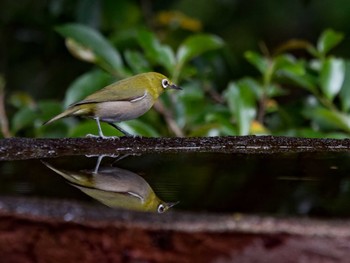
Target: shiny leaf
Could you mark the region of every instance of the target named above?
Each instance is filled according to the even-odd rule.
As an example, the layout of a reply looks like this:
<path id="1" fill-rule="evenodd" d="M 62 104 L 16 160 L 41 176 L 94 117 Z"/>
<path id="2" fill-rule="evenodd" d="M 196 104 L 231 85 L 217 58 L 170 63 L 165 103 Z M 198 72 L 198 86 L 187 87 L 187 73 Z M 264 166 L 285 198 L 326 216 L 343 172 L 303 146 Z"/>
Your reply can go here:
<path id="1" fill-rule="evenodd" d="M 96 122 L 93 120 L 89 120 L 85 121 L 78 121 L 80 122 L 73 126 L 71 126 L 71 129 L 69 133 L 69 137 L 85 137 L 87 134 L 98 135 L 98 130 Z M 122 134 L 121 133 L 111 126 L 105 123 L 101 122 L 101 128 L 105 136 L 122 136 Z"/>
<path id="2" fill-rule="evenodd" d="M 76 102 L 84 98 L 94 92 L 106 86 L 112 82 L 113 78 L 108 74 L 99 70 L 88 72 L 82 75 L 75 80 L 67 89 L 64 101 L 64 106 L 67 107 L 71 104 Z"/>
<path id="3" fill-rule="evenodd" d="M 222 39 L 213 35 L 199 34 L 197 35 L 191 36 L 184 41 L 180 46 L 177 52 L 176 57 L 178 65 L 183 65 L 187 62 L 195 57 L 200 55 L 205 52 L 212 50 L 217 49 L 222 47 L 224 43 Z"/>
<path id="4" fill-rule="evenodd" d="M 345 63 L 345 78 L 342 85 L 339 98 L 340 98 L 341 106 L 343 111 L 348 112 L 350 111 L 350 60 L 346 60 Z"/>
<path id="5" fill-rule="evenodd" d="M 77 43 L 74 45 L 79 47 L 78 53 L 80 52 L 79 50 L 83 47 L 91 53 L 90 56 L 95 56 L 103 68 L 109 71 L 110 73 L 120 75 L 126 75 L 121 57 L 119 53 L 100 33 L 95 30 L 84 25 L 71 23 L 60 26 L 59 25 L 56 29 L 60 34 L 66 38 L 74 40 Z"/>
<path id="6" fill-rule="evenodd" d="M 293 57 L 289 55 L 282 55 L 275 58 L 275 68 L 276 74 L 282 74 L 282 75 L 286 72 L 289 74 L 297 75 L 302 76 L 305 74 L 305 66 L 302 62 L 297 60 Z"/>
<path id="7" fill-rule="evenodd" d="M 256 98 L 253 92 L 247 83 L 241 82 L 236 82 L 238 83 L 231 82 L 228 87 L 224 95 L 228 103 L 229 108 L 235 119 L 237 123 L 238 127 L 238 135 L 245 135 L 249 134 L 251 124 L 256 115 Z"/>
<path id="8" fill-rule="evenodd" d="M 136 51 L 127 50 L 125 53 L 125 58 L 127 63 L 135 74 L 144 72 L 148 72 L 151 71 L 151 68 L 148 62 L 140 52 Z"/>
<path id="9" fill-rule="evenodd" d="M 12 125 L 11 129 L 13 134 L 15 134 L 20 130 L 26 127 L 34 126 L 33 125 L 34 122 L 37 118 L 37 113 L 35 110 L 25 107 L 21 109 L 13 116 L 12 121 Z"/>
<path id="10" fill-rule="evenodd" d="M 329 128 L 336 129 L 340 129 L 349 133 L 350 131 L 350 115 L 339 112 L 334 111 L 321 107 L 316 107 L 318 108 L 307 110 L 304 114 L 310 118 L 316 121 L 321 125 L 332 126 Z"/>
<path id="11" fill-rule="evenodd" d="M 36 108 L 23 107 L 16 113 L 12 119 L 12 131 L 14 134 L 22 129 L 32 127 L 37 128 L 42 126 L 43 122 L 48 120 L 53 116 L 61 112 L 63 108 L 59 102 L 49 101 L 43 100 L 38 103 Z"/>
<path id="12" fill-rule="evenodd" d="M 321 54 L 325 55 L 333 48 L 337 45 L 343 40 L 344 36 L 343 34 L 335 31 L 331 29 L 328 29 L 323 32 L 318 40 L 317 45 L 317 49 Z"/>
<path id="13" fill-rule="evenodd" d="M 183 71 L 185 64 L 194 58 L 208 51 L 217 49 L 223 47 L 224 43 L 221 38 L 213 35 L 200 34 L 188 37 L 180 46 L 177 51 L 176 58 L 176 66 L 172 72 L 173 81 L 178 82 L 181 75 L 183 75 Z M 186 70 L 189 67 L 185 67 Z"/>
<path id="14" fill-rule="evenodd" d="M 175 58 L 174 54 L 172 50 L 169 46 L 161 44 L 154 34 L 152 32 L 145 30 L 141 30 L 138 32 L 138 36 L 137 38 L 139 43 L 142 47 L 147 57 L 152 61 L 162 66 L 168 70 L 168 72 L 172 72 L 173 68 L 175 64 Z"/>
<path id="15" fill-rule="evenodd" d="M 321 88 L 326 97 L 331 100 L 338 94 L 343 84 L 345 76 L 345 64 L 343 60 L 342 59 L 332 58 L 327 58 L 329 59 L 325 60 L 322 66 L 320 74 L 320 80 Z"/>
<path id="16" fill-rule="evenodd" d="M 118 125 L 123 129 L 133 135 L 138 136 L 158 137 L 161 135 L 153 128 L 153 127 L 148 124 L 137 119 L 133 119 L 135 120 L 126 121 L 119 124 Z"/>
<path id="17" fill-rule="evenodd" d="M 264 74 L 268 67 L 268 60 L 261 55 L 255 52 L 251 51 L 247 51 L 244 55 L 248 62 L 250 62 L 256 69 L 260 71 L 260 73 Z"/>
<path id="18" fill-rule="evenodd" d="M 182 128 L 188 123 L 195 123 L 200 120 L 203 122 L 204 113 L 205 109 L 210 108 L 206 100 L 205 102 L 205 95 L 203 89 L 199 83 L 192 83 L 188 85 L 184 84 L 183 89 L 178 95 L 178 99 L 176 105 L 177 115 L 176 113 L 177 118 L 177 122 Z M 196 105 L 195 107 L 192 105 Z"/>

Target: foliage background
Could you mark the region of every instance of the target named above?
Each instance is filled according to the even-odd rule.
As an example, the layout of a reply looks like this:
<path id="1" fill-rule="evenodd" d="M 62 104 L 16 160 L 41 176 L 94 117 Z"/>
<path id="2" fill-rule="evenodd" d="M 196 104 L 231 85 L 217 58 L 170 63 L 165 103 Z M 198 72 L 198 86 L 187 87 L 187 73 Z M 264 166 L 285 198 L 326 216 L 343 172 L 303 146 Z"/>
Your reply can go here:
<path id="1" fill-rule="evenodd" d="M 161 105 L 138 120 L 125 123 L 124 128 L 138 134 L 152 136 L 171 135 L 198 136 L 264 134 L 316 137 L 347 137 L 350 131 L 348 70 L 350 18 L 350 3 L 344 0 L 332 1 L 297 0 L 279 1 L 238 0 L 234 1 L 179 1 L 75 0 L 17 1 L 3 0 L 0 4 L 0 71 L 3 76 L 1 87 L 5 88 L 6 96 L 0 112 L 3 136 L 25 136 L 44 137 L 81 136 L 95 128 L 93 122 L 70 119 L 46 127 L 41 124 L 84 93 L 101 87 L 116 79 L 148 69 L 155 70 L 174 76 L 174 69 L 161 63 L 162 56 L 152 52 L 154 41 L 175 54 L 188 38 L 203 33 L 222 40 L 222 45 L 202 50 L 199 43 L 192 54 L 198 54 L 187 61 L 176 78 L 185 91 L 162 98 Z M 87 63 L 77 59 L 66 50 L 64 37 L 72 37 L 71 33 L 62 34 L 56 28 L 71 22 L 82 24 L 99 32 L 122 57 L 122 75 L 105 74 L 98 63 Z M 140 29 L 146 32 L 144 42 L 134 40 Z M 147 44 L 147 34 L 151 34 L 152 44 Z M 107 135 L 117 133 L 105 127 Z M 303 41 L 290 41 L 296 38 Z"/>

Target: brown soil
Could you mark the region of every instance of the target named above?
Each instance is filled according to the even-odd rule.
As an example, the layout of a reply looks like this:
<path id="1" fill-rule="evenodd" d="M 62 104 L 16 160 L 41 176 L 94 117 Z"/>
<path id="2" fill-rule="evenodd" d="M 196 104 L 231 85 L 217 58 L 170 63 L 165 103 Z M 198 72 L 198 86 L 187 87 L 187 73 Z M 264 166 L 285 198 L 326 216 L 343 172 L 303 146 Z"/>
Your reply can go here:
<path id="1" fill-rule="evenodd" d="M 249 262 L 348 262 L 350 255 L 350 231 L 347 226 L 349 222 L 311 220 L 307 219 L 281 219 L 262 217 L 251 217 L 240 215 L 200 215 L 172 213 L 160 217 L 154 214 L 134 213 L 87 206 L 76 203 L 64 204 L 52 201 L 28 200 L 9 198 L 2 198 L 0 202 L 0 258 L 2 263 L 23 262 L 27 263 L 42 262 L 74 263 L 79 262 L 134 262 Z"/>

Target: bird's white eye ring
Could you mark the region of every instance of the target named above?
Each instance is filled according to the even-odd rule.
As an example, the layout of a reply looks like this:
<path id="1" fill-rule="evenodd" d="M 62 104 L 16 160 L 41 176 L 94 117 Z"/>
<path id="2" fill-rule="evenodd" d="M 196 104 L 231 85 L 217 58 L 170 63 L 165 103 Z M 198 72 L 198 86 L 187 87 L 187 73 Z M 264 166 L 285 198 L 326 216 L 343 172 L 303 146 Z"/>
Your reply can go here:
<path id="1" fill-rule="evenodd" d="M 167 79 L 163 79 L 162 82 L 162 84 L 163 88 L 167 88 L 169 85 L 169 81 Z"/>
<path id="2" fill-rule="evenodd" d="M 165 212 L 165 206 L 162 204 L 161 203 L 158 207 L 157 211 L 159 212 L 157 213 L 161 213 Z"/>

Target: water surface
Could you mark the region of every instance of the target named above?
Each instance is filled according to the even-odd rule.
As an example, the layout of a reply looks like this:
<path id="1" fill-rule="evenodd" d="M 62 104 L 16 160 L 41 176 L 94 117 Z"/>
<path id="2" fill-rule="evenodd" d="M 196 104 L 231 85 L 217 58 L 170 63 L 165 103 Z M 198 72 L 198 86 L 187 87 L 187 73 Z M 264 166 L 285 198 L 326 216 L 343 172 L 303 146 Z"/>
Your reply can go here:
<path id="1" fill-rule="evenodd" d="M 94 204 L 98 206 L 108 206 L 115 194 L 119 194 L 113 204 L 117 208 L 119 202 L 123 202 L 123 210 L 128 202 L 135 202 L 142 199 L 142 195 L 150 193 L 166 203 L 178 202 L 175 206 L 170 208 L 178 211 L 255 214 L 330 217 L 350 217 L 350 154 L 344 153 L 247 154 L 211 153 L 180 153 L 158 154 L 154 153 L 135 156 L 104 157 L 96 173 L 97 156 L 73 156 L 50 159 L 35 159 L 20 161 L 4 161 L 0 163 L 0 196 L 23 196 L 67 200 L 77 200 Z M 84 190 L 78 182 L 73 182 L 56 172 L 63 171 L 76 179 L 82 180 L 82 176 L 86 176 Z M 120 193 L 122 187 L 130 187 L 130 191 Z M 92 181 L 99 184 L 100 189 L 96 190 L 96 185 L 91 185 Z M 106 183 L 101 182 L 103 176 L 108 179 Z M 109 189 L 115 184 L 117 190 Z M 106 188 L 112 191 L 106 194 Z"/>

